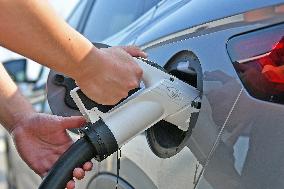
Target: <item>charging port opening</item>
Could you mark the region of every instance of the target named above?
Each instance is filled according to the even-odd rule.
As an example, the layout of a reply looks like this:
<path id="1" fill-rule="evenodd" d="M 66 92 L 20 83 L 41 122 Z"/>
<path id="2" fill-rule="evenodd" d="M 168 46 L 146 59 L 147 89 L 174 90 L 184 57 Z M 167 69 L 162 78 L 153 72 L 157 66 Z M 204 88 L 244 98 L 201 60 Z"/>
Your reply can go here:
<path id="1" fill-rule="evenodd" d="M 195 113 L 191 115 L 191 119 L 189 125 L 189 129 L 186 131 L 179 130 L 177 126 L 163 120 L 159 122 L 155 125 L 146 131 L 146 135 L 148 143 L 152 151 L 159 157 L 164 158 L 168 158 L 173 156 L 180 152 L 186 145 L 189 138 L 196 123 L 199 113 Z M 194 53 L 187 51 L 182 51 L 171 58 L 165 68 L 167 71 L 181 80 L 195 87 L 202 92 L 203 84 L 202 76 L 202 72 L 200 63 L 198 59 Z"/>

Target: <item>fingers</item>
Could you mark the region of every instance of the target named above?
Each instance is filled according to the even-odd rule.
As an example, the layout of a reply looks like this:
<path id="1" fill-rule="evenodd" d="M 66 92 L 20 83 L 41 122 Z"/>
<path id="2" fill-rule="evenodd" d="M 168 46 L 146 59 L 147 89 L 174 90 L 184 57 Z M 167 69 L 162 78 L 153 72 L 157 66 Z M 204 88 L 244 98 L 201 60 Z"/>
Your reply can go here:
<path id="1" fill-rule="evenodd" d="M 121 48 L 123 49 L 132 56 L 137 57 L 147 58 L 147 54 L 140 49 L 139 47 L 133 46 L 125 46 Z M 138 87 L 143 74 L 143 70 L 137 65 L 135 63 L 135 67 L 133 67 L 133 69 L 137 79 L 136 81 L 133 81 L 129 83 L 129 88 L 130 90 Z"/>
<path id="2" fill-rule="evenodd" d="M 83 179 L 85 175 L 85 171 L 81 168 L 75 168 L 73 172 L 73 176 L 77 179 L 79 180 Z"/>
<path id="3" fill-rule="evenodd" d="M 73 176 L 77 179 L 79 180 L 83 179 L 85 175 L 85 171 L 91 171 L 93 166 L 92 162 L 86 162 L 83 166 L 83 168 L 75 168 L 73 172 Z"/>
<path id="4" fill-rule="evenodd" d="M 93 167 L 93 163 L 91 162 L 86 162 L 83 166 L 84 171 L 91 171 Z"/>
<path id="5" fill-rule="evenodd" d="M 79 116 L 74 116 L 70 117 L 66 117 L 61 120 L 61 126 L 65 129 L 70 129 L 79 128 L 83 126 L 83 125 L 86 121 L 83 117 Z"/>
<path id="6" fill-rule="evenodd" d="M 92 162 L 86 162 L 83 166 L 83 168 L 75 168 L 73 172 L 73 177 L 74 177 L 79 180 L 83 179 L 85 176 L 85 171 L 91 171 L 93 166 Z M 67 183 L 66 188 L 69 189 L 74 189 L 75 187 L 75 181 L 73 180 L 71 180 Z"/>
<path id="7" fill-rule="evenodd" d="M 74 189 L 75 187 L 75 181 L 73 180 L 71 180 L 67 183 L 66 188 L 69 189 Z"/>
<path id="8" fill-rule="evenodd" d="M 135 46 L 122 46 L 121 48 L 123 49 L 132 56 L 137 57 L 147 58 L 147 54 L 140 49 L 139 47 Z"/>

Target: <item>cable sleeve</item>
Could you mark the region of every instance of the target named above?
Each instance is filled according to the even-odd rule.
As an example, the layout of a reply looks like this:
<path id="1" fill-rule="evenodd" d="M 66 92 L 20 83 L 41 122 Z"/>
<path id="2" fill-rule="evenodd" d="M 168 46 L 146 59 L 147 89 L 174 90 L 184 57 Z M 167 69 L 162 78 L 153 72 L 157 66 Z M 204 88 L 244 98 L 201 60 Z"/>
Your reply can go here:
<path id="1" fill-rule="evenodd" d="M 85 162 L 89 161 L 94 157 L 96 156 L 96 151 L 93 146 L 94 145 L 90 144 L 86 138 L 81 138 L 74 143 L 58 160 L 45 178 L 39 187 L 39 189 L 64 189 L 66 186 L 67 182 L 71 180 L 73 177 L 73 170 L 78 167 L 81 167 Z"/>

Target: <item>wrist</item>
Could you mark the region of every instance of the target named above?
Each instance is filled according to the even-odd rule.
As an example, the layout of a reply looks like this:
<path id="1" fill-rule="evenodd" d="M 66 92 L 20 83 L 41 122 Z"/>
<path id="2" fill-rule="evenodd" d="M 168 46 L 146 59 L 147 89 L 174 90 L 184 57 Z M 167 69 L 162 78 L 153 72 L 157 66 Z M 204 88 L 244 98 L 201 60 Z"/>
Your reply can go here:
<path id="1" fill-rule="evenodd" d="M 65 51 L 65 63 L 61 64 L 57 64 L 58 67 L 62 66 L 61 69 L 54 69 L 65 74 L 74 79 L 77 78 L 84 69 L 84 64 L 86 63 L 86 59 L 94 52 L 97 52 L 97 50 L 89 40 L 87 39 L 82 35 L 73 29 L 71 27 L 71 31 L 69 36 L 68 39 Z"/>
<path id="2" fill-rule="evenodd" d="M 30 115 L 35 113 L 35 112 L 32 105 L 26 100 L 18 90 L 14 91 L 13 91 L 12 95 L 10 94 L 1 96 L 1 93 L 0 96 L 0 100 L 2 107 L 2 109 L 0 109 L 0 122 L 5 128 L 9 133 L 13 130 L 19 121 L 26 117 L 30 116 Z M 3 86 L 4 84 L 0 85 Z"/>
<path id="3" fill-rule="evenodd" d="M 81 59 L 75 63 L 73 65 L 72 69 L 68 75 L 76 81 L 79 81 L 87 75 L 89 75 L 86 73 L 90 71 L 90 69 L 91 69 L 95 67 L 96 68 L 92 70 L 95 75 L 97 70 L 95 65 L 98 65 L 98 60 L 101 55 L 100 50 L 93 46 L 87 54 Z M 94 65 L 89 65 L 92 64 Z"/>

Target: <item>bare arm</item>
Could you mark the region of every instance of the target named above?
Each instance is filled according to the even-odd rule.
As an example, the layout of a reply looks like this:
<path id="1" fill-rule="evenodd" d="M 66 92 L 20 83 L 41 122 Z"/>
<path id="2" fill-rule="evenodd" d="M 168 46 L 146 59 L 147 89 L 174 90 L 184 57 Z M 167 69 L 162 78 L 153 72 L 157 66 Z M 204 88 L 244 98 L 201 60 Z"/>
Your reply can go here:
<path id="1" fill-rule="evenodd" d="M 11 131 L 19 118 L 19 115 L 24 113 L 27 114 L 34 113 L 34 111 L 32 107 L 23 96 L 22 96 L 17 87 L 11 79 L 5 70 L 2 64 L 0 64 L 0 95 L 0 123 L 9 131 Z"/>
<path id="2" fill-rule="evenodd" d="M 107 49 L 97 49 L 85 38 L 65 23 L 62 19 L 57 16 L 45 0 L 0 0 L 0 45 L 17 52 L 55 70 L 66 74 L 74 79 L 85 94 L 97 102 L 103 104 L 114 104 L 123 98 L 127 96 L 129 90 L 136 88 L 139 84 L 140 79 L 142 75 L 142 71 L 131 56 L 136 56 L 147 57 L 140 49 L 133 47 L 120 48 L 116 47 Z"/>
<path id="3" fill-rule="evenodd" d="M 93 47 L 91 43 L 77 32 L 66 24 L 65 21 L 58 17 L 54 11 L 45 0 L 0 0 L 0 44 L 9 49 L 17 52 L 40 63 L 58 71 L 64 72 L 69 75 L 72 76 L 76 74 L 75 70 L 76 65 L 90 52 Z"/>

